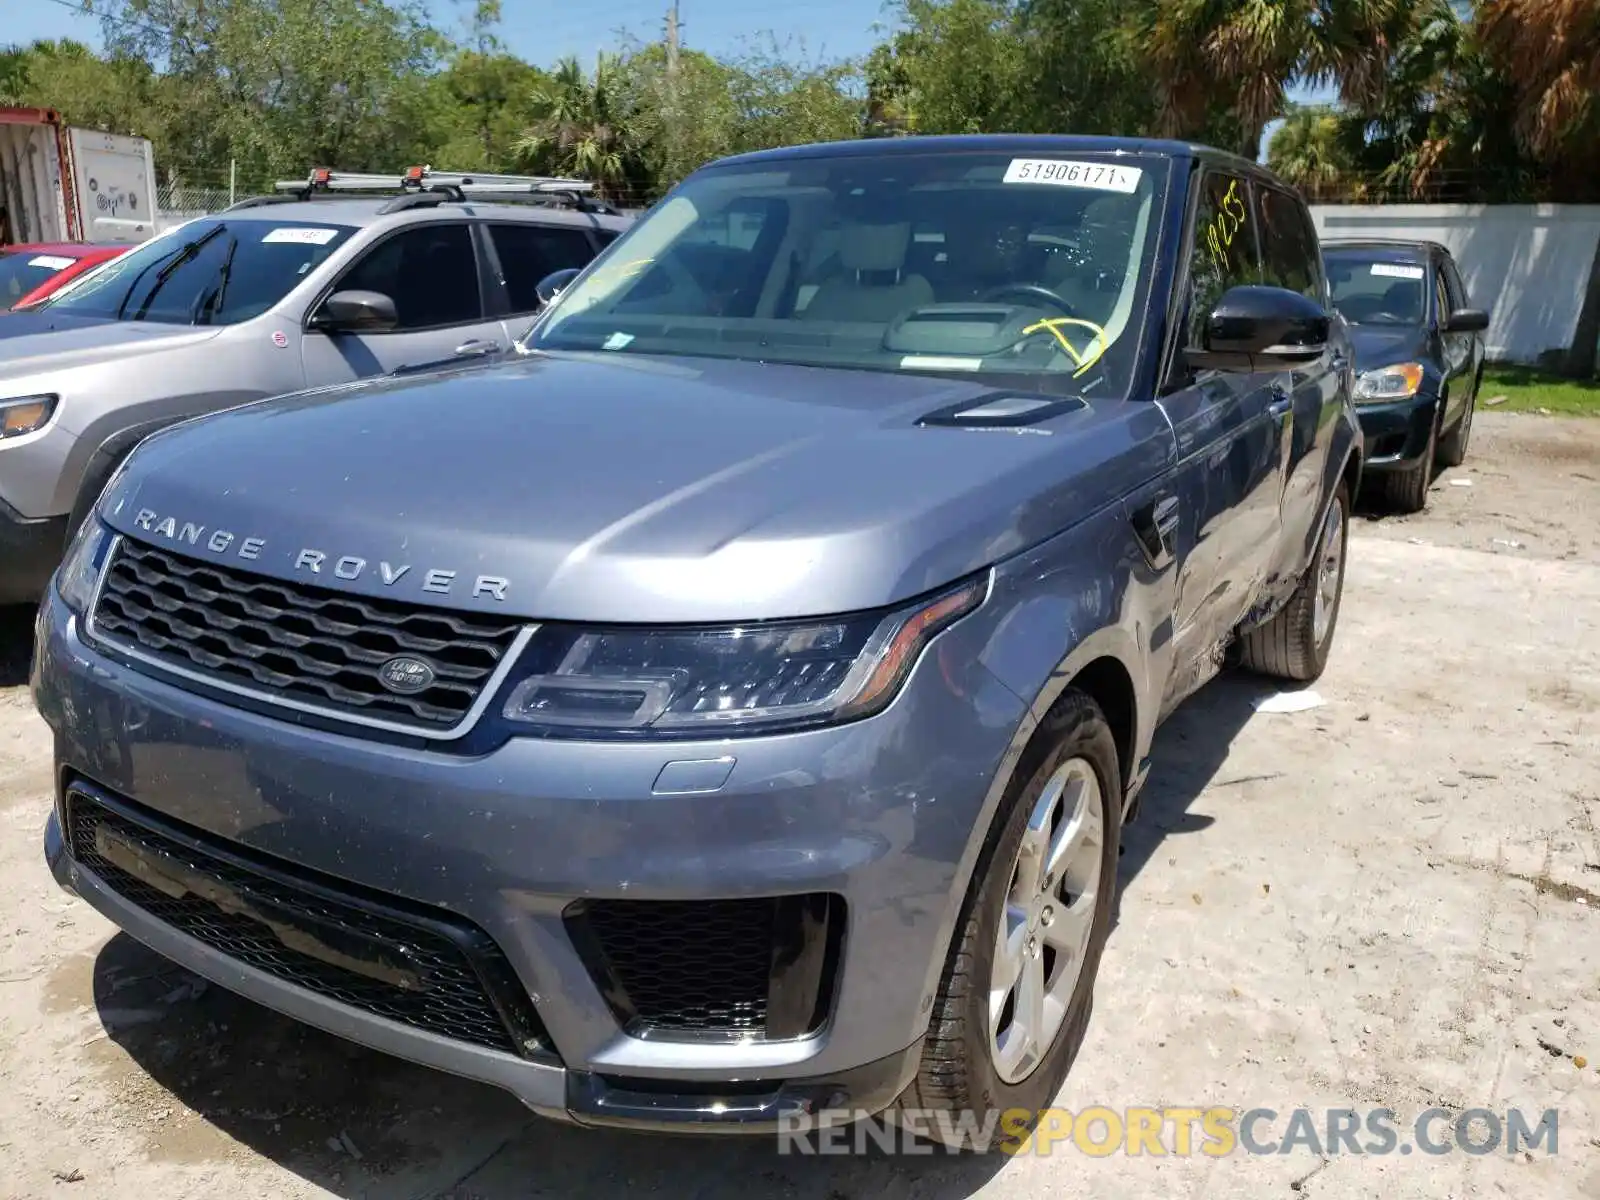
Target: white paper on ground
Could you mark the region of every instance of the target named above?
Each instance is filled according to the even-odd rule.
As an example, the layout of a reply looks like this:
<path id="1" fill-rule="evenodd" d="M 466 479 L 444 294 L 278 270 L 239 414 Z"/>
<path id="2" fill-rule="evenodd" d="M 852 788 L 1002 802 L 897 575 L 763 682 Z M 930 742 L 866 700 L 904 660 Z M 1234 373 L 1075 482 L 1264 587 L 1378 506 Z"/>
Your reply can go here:
<path id="1" fill-rule="evenodd" d="M 1275 714 L 1300 712 L 1322 706 L 1325 702 L 1318 692 L 1308 690 L 1281 692 L 1262 698 L 1255 703 L 1255 712 Z"/>

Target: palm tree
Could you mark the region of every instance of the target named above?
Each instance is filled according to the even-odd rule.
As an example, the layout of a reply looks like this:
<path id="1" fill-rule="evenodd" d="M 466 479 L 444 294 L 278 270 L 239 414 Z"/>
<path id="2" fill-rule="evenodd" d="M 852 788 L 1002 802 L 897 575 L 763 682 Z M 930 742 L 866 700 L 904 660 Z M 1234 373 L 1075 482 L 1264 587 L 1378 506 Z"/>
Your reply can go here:
<path id="1" fill-rule="evenodd" d="M 1131 30 L 1158 82 L 1161 132 L 1169 136 L 1198 136 L 1217 126 L 1221 116 L 1232 120 L 1239 151 L 1255 158 L 1264 126 L 1285 110 L 1287 85 L 1295 81 L 1336 86 L 1343 103 L 1366 110 L 1382 100 L 1392 59 L 1423 19 L 1431 18 L 1445 0 L 1414 3 L 1409 0 L 1154 0 L 1144 20 L 1135 22 Z"/>
<path id="2" fill-rule="evenodd" d="M 557 173 L 590 180 L 604 197 L 618 199 L 627 182 L 628 147 L 618 57 L 600 54 L 592 77 L 586 78 L 575 56 L 563 59 L 548 80 L 537 87 L 530 98 L 530 114 L 534 120 L 515 145 L 515 150 L 528 158 L 548 163 Z"/>
<path id="3" fill-rule="evenodd" d="M 1351 165 L 1340 141 L 1342 131 L 1336 114 L 1326 107 L 1302 106 L 1292 110 L 1272 137 L 1268 149 L 1268 165 L 1282 177 L 1298 186 L 1314 201 L 1331 195 L 1346 177 Z"/>

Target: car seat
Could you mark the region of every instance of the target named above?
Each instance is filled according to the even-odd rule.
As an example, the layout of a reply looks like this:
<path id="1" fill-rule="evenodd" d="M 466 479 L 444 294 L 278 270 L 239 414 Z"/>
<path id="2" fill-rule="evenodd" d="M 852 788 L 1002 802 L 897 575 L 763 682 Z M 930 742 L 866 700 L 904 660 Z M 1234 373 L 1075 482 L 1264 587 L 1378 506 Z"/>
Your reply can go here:
<path id="1" fill-rule="evenodd" d="M 847 222 L 840 227 L 837 255 L 841 274 L 820 284 L 800 315 L 809 320 L 887 323 L 910 309 L 933 303 L 934 291 L 925 277 L 904 271 L 911 238 L 911 226 L 907 223 Z"/>

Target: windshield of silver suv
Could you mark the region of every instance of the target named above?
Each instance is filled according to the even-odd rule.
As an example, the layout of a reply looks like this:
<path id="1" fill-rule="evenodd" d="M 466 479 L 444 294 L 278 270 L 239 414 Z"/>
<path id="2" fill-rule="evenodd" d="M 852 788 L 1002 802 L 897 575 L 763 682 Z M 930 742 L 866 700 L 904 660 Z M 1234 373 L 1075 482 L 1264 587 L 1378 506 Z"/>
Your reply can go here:
<path id="1" fill-rule="evenodd" d="M 1421 259 L 1386 251 L 1328 249 L 1324 255 L 1334 305 L 1343 317 L 1352 324 L 1369 325 L 1420 326 L 1426 318 L 1426 269 Z"/>
<path id="2" fill-rule="evenodd" d="M 993 375 L 997 382 L 1049 392 L 1125 394 L 1145 323 L 1146 297 L 1169 161 L 1157 155 L 937 153 L 843 154 L 736 163 L 694 174 L 648 214 L 557 299 L 528 336 L 527 351 L 669 354 L 878 370 Z"/>
<path id="3" fill-rule="evenodd" d="M 355 231 L 352 227 L 320 223 L 255 220 L 228 221 L 201 219 L 149 242 L 112 261 L 78 285 L 46 301 L 42 308 L 64 315 L 183 324 L 233 324 L 252 319 L 274 306 Z"/>

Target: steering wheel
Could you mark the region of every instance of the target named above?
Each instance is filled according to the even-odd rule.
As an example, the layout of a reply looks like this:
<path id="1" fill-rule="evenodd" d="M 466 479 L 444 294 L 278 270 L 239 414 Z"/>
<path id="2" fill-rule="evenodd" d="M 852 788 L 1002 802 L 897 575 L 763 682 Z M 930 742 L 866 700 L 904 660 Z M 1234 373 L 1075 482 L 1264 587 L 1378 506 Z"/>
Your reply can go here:
<path id="1" fill-rule="evenodd" d="M 1072 305 L 1054 291 L 1042 285 L 1021 282 L 1003 284 L 990 289 L 980 296 L 980 301 L 994 301 L 1008 296 L 1023 297 L 1035 300 L 1043 300 L 1056 308 L 1069 317 L 1078 318 L 1079 314 Z"/>

